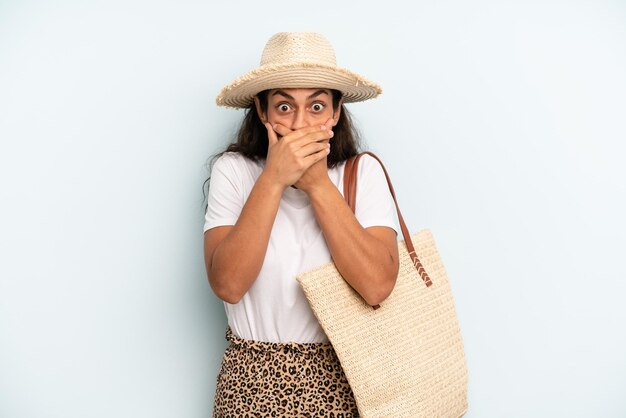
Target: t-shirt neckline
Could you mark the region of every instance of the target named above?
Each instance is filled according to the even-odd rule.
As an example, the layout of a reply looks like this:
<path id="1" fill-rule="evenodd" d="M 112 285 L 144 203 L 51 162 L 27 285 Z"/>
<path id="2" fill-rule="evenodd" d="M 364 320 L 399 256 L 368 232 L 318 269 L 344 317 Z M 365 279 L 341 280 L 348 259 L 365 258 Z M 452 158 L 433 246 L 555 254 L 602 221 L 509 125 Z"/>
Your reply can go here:
<path id="1" fill-rule="evenodd" d="M 285 201 L 293 206 L 298 208 L 302 208 L 310 205 L 310 200 L 308 194 L 302 190 L 289 186 L 284 189 L 282 197 Z"/>

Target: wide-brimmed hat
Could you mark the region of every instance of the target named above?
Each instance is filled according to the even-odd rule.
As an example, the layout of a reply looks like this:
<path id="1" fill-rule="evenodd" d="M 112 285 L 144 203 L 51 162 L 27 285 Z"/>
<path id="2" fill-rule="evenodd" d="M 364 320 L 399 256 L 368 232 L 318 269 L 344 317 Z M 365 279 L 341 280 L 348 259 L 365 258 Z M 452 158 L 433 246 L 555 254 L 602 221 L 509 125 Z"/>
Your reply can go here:
<path id="1" fill-rule="evenodd" d="M 382 88 L 377 84 L 352 71 L 337 66 L 335 53 L 331 44 L 323 35 L 313 32 L 281 32 L 272 36 L 268 41 L 263 51 L 259 67 L 251 70 L 224 87 L 216 98 L 216 103 L 221 106 L 237 108 L 245 108 L 253 104 L 253 96 L 263 90 L 275 88 L 327 88 L 342 91 L 344 103 L 357 102 L 376 97 L 382 92 Z"/>

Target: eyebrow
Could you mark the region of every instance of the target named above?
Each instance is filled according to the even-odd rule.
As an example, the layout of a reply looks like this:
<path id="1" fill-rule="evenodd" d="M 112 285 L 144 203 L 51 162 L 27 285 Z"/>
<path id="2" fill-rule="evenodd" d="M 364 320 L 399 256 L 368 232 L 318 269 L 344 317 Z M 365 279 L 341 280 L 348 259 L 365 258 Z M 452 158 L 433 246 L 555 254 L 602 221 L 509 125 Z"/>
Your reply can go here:
<path id="1" fill-rule="evenodd" d="M 295 100 L 296 99 L 282 90 L 281 91 L 280 89 L 275 91 L 272 95 L 272 96 L 280 94 L 286 98 L 293 100 Z M 309 100 L 320 95 L 321 94 L 328 94 L 325 90 L 321 89 L 306 97 L 308 101 Z"/>

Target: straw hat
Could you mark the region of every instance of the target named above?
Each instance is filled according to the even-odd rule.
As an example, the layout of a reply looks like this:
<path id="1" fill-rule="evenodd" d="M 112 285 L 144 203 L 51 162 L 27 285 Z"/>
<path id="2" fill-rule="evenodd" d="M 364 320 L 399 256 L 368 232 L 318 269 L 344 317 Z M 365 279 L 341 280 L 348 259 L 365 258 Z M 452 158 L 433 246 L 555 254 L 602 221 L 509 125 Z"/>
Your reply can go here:
<path id="1" fill-rule="evenodd" d="M 349 70 L 337 66 L 334 50 L 328 40 L 322 34 L 311 32 L 281 32 L 272 36 L 268 41 L 263 51 L 259 67 L 253 69 L 224 87 L 216 98 L 216 103 L 220 106 L 239 108 L 249 107 L 253 102 L 253 96 L 263 90 L 274 88 L 323 88 L 336 89 L 342 92 L 344 103 L 357 102 L 376 97 L 382 92 L 382 88 L 377 84 Z"/>

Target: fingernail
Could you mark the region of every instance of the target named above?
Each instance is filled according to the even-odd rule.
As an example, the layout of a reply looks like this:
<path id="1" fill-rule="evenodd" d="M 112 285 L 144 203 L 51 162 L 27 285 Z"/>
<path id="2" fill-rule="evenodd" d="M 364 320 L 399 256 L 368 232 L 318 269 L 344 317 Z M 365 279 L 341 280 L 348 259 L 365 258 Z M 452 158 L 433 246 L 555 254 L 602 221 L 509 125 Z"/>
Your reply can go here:
<path id="1" fill-rule="evenodd" d="M 330 137 L 333 137 L 334 136 L 334 132 L 332 131 L 330 131 Z"/>
<path id="2" fill-rule="evenodd" d="M 273 124 L 273 129 L 276 130 L 277 128 L 277 124 L 275 124 L 274 126 Z"/>

